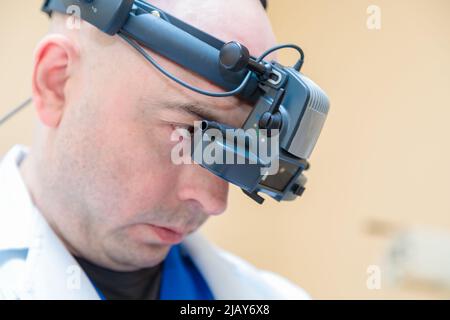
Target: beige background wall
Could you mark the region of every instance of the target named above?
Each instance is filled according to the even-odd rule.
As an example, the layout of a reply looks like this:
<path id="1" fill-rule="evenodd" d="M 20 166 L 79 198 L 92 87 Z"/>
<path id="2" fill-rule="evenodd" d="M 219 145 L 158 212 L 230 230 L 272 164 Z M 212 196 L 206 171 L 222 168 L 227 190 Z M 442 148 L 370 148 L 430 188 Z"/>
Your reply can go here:
<path id="1" fill-rule="evenodd" d="M 386 280 L 382 269 L 382 286 L 380 290 L 369 290 L 366 285 L 368 265 L 379 265 L 389 242 L 396 232 L 414 226 L 420 226 L 450 230 L 450 152 L 449 147 L 450 127 L 448 123 L 450 116 L 450 2 L 446 0 L 339 0 L 271 0 L 269 11 L 279 42 L 294 42 L 303 46 L 307 59 L 303 71 L 321 85 L 330 96 L 332 107 L 327 124 L 313 156 L 307 191 L 302 199 L 293 203 L 279 204 L 269 201 L 262 208 L 248 200 L 237 190 L 233 190 L 228 213 L 212 220 L 205 228 L 205 233 L 218 244 L 244 257 L 260 267 L 279 272 L 301 285 L 317 298 L 450 298 L 449 291 L 422 284 L 393 286 Z M 32 51 L 38 40 L 46 31 L 47 20 L 38 10 L 41 0 L 16 0 L 0 2 L 0 115 L 29 95 Z M 0 155 L 16 143 L 31 143 L 33 114 L 31 107 L 0 129 Z M 382 15 L 382 30 L 369 30 L 366 25 L 368 5 L 379 5 Z M 294 61 L 290 53 L 282 56 L 284 62 Z"/>

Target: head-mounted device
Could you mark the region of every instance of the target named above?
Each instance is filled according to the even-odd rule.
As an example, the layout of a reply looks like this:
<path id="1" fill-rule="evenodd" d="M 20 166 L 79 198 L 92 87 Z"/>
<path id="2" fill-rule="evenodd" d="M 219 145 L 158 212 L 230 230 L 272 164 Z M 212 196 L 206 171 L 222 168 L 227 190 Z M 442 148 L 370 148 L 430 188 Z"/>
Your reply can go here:
<path id="1" fill-rule="evenodd" d="M 279 201 L 294 199 L 303 193 L 306 180 L 302 172 L 310 167 L 307 161 L 317 141 L 329 110 L 329 102 L 327 96 L 315 83 L 300 72 L 304 59 L 303 49 L 295 45 L 282 45 L 270 49 L 258 57 L 252 57 L 245 46 L 237 42 L 225 43 L 144 1 L 138 0 L 46 0 L 42 10 L 50 14 L 54 11 L 66 14 L 78 14 L 81 19 L 93 25 L 108 35 L 119 35 L 142 54 L 144 58 L 167 76 L 181 85 L 201 94 L 219 98 L 236 95 L 255 106 L 242 128 L 231 128 L 219 123 L 204 120 L 198 129 L 202 137 L 201 141 L 192 146 L 194 160 L 195 150 L 213 144 L 216 149 L 223 151 L 224 157 L 245 160 L 238 163 L 211 163 L 199 162 L 201 166 L 222 178 L 240 187 L 246 194 L 259 203 L 265 201 L 259 194 L 264 193 Z M 159 65 L 144 48 L 149 49 L 192 71 L 227 91 L 223 92 L 208 92 L 192 86 L 172 75 Z M 236 144 L 234 139 L 210 139 L 209 129 L 223 132 L 236 130 L 238 136 L 248 129 L 258 129 L 257 139 L 268 141 L 277 138 L 278 144 L 271 151 L 272 156 L 268 161 L 249 149 L 250 142 Z M 271 53 L 284 48 L 290 48 L 298 51 L 301 57 L 293 67 L 286 67 L 276 62 L 263 60 Z M 278 170 L 270 175 L 264 169 L 270 167 L 274 154 L 277 158 Z"/>

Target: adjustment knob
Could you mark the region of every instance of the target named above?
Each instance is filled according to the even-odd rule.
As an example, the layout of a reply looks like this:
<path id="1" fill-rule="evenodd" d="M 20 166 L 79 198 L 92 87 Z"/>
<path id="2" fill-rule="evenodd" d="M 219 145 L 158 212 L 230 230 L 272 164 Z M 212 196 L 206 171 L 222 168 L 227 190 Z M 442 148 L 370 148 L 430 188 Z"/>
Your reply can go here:
<path id="1" fill-rule="evenodd" d="M 249 50 L 244 46 L 237 42 L 233 41 L 228 43 L 223 46 L 220 52 L 220 64 L 226 69 L 234 72 L 238 72 L 246 68 L 249 62 L 250 57 Z"/>
<path id="2" fill-rule="evenodd" d="M 282 118 L 281 113 L 277 112 L 273 114 L 269 112 L 265 112 L 261 117 L 259 123 L 259 127 L 262 129 L 266 129 L 271 130 L 280 129 L 282 125 Z"/>
<path id="3" fill-rule="evenodd" d="M 239 72 L 247 68 L 261 75 L 267 74 L 267 67 L 263 64 L 257 62 L 251 58 L 249 51 L 245 46 L 235 41 L 233 41 L 224 45 L 220 51 L 219 60 L 221 66 L 227 70 L 234 72 Z"/>

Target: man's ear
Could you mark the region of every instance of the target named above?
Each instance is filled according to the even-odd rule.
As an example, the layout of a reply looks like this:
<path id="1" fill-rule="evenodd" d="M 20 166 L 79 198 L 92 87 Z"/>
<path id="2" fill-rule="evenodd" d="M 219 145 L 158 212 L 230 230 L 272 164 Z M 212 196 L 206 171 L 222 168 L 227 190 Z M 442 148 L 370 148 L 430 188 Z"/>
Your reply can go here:
<path id="1" fill-rule="evenodd" d="M 58 127 L 62 117 L 66 103 L 66 85 L 73 71 L 73 65 L 79 60 L 79 50 L 73 41 L 62 35 L 52 34 L 45 37 L 39 44 L 35 52 L 34 67 L 32 81 L 33 99 L 36 109 L 39 118 L 44 125 L 54 128 Z"/>

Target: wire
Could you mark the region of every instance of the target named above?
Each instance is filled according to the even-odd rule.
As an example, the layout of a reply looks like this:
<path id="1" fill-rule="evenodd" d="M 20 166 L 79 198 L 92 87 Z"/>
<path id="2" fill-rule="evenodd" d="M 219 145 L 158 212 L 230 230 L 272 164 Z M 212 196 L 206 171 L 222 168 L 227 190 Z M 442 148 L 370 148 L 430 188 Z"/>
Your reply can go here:
<path id="1" fill-rule="evenodd" d="M 256 61 L 261 62 L 265 57 L 274 52 L 283 49 L 289 48 L 294 49 L 299 52 L 300 56 L 300 58 L 294 66 L 294 70 L 300 71 L 301 68 L 304 62 L 304 52 L 300 46 L 293 44 L 282 44 L 284 45 L 279 45 L 269 49 L 262 54 Z"/>
<path id="2" fill-rule="evenodd" d="M 231 91 L 225 92 L 213 92 L 204 90 L 191 85 L 173 75 L 166 70 L 150 55 L 146 52 L 144 48 L 135 41 L 123 33 L 119 32 L 119 36 L 125 40 L 129 44 L 133 47 L 149 62 L 157 69 L 166 76 L 177 83 L 197 93 L 208 96 L 213 97 L 228 97 L 236 95 L 240 93 L 245 87 L 248 83 L 250 79 L 252 73 L 253 72 L 249 71 L 244 79 L 238 87 Z M 301 54 L 301 59 L 297 62 L 296 67 L 300 60 L 303 64 L 304 55 L 303 50 L 299 46 L 292 44 L 287 44 L 274 47 L 264 52 L 256 61 L 260 62 L 267 56 L 273 52 L 281 49 L 288 48 L 292 48 L 297 50 Z"/>
<path id="3" fill-rule="evenodd" d="M 182 86 L 200 94 L 213 97 L 230 97 L 239 94 L 245 87 L 248 83 L 252 75 L 252 71 L 249 71 L 244 79 L 238 87 L 231 91 L 225 92 L 216 92 L 206 91 L 193 86 L 173 75 L 166 70 L 150 55 L 145 50 L 145 49 L 130 37 L 119 31 L 118 34 L 122 38 L 139 52 L 149 62 L 162 73 L 169 78 Z M 300 71 L 304 61 L 304 52 L 300 47 L 294 44 L 285 44 L 283 45 L 279 45 L 269 49 L 262 54 L 256 61 L 259 63 L 267 56 L 273 52 L 287 48 L 291 48 L 296 50 L 300 53 L 300 58 L 294 66 L 293 68 L 299 72 Z M 136 0 L 137 7 L 149 13 L 156 9 L 163 19 L 169 23 L 171 23 L 170 18 L 163 12 L 165 11 L 158 10 L 144 1 Z"/>
<path id="4" fill-rule="evenodd" d="M 31 97 L 29 98 L 16 107 L 14 108 L 1 118 L 0 119 L 0 126 L 1 126 L 11 118 L 22 110 L 32 102 L 32 98 Z"/>
<path id="5" fill-rule="evenodd" d="M 144 56 L 145 59 L 149 62 L 162 73 L 166 76 L 172 80 L 185 87 L 193 91 L 207 96 L 216 97 L 226 97 L 233 96 L 239 93 L 244 89 L 251 77 L 251 72 L 249 71 L 244 79 L 240 85 L 235 89 L 231 91 L 220 93 L 222 92 L 212 92 L 203 90 L 199 88 L 193 86 L 178 78 L 167 71 L 143 49 L 140 45 L 130 38 L 122 33 L 119 33 L 119 37 L 120 36 L 140 53 Z"/>

